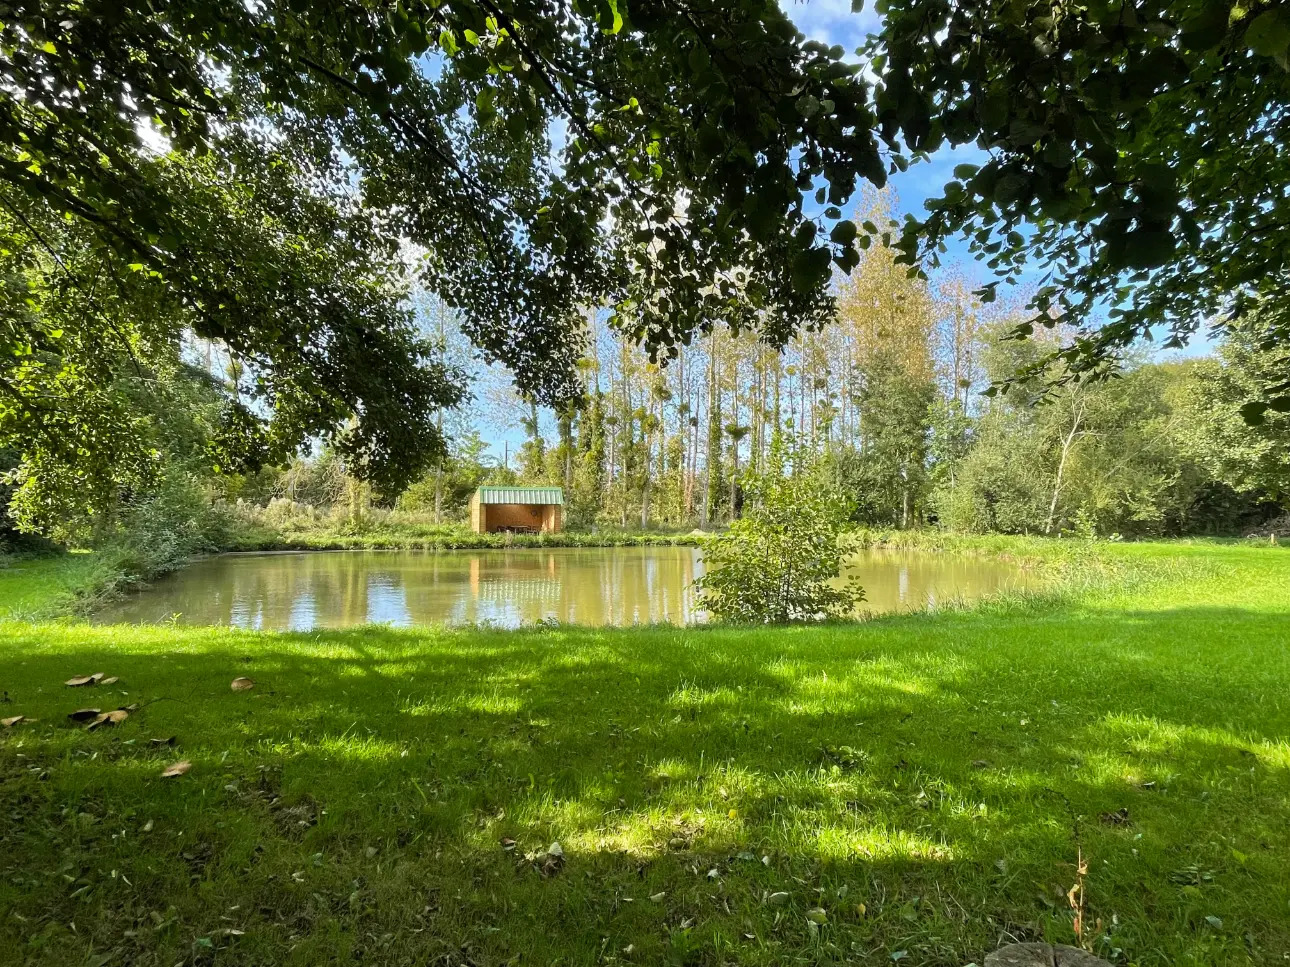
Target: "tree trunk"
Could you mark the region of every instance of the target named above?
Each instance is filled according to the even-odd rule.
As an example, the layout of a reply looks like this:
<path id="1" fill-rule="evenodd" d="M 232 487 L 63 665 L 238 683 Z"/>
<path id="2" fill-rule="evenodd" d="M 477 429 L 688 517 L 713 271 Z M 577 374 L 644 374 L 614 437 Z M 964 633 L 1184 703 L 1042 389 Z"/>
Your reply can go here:
<path id="1" fill-rule="evenodd" d="M 710 334 L 709 347 L 708 396 L 707 417 L 708 424 L 705 473 L 705 482 L 701 518 L 701 526 L 706 529 L 710 524 L 712 518 L 713 474 L 714 463 L 719 459 L 720 429 L 719 423 L 720 419 L 719 396 L 717 385 L 716 327 Z"/>
<path id="2" fill-rule="evenodd" d="M 435 478 L 434 511 L 434 519 L 436 526 L 442 523 L 443 468 L 443 460 L 441 457 L 437 462 Z M 437 427 L 442 439 L 442 431 L 443 421 L 442 410 L 438 410 L 436 419 Z"/>
<path id="3" fill-rule="evenodd" d="M 1064 437 L 1047 519 L 1044 533 L 1051 536 L 1055 525 L 1056 513 L 1063 482 L 1064 471 L 1070 451 L 1082 420 L 1083 410 L 1083 404 L 1081 400 L 1073 410 L 1073 418 L 1070 430 Z"/>

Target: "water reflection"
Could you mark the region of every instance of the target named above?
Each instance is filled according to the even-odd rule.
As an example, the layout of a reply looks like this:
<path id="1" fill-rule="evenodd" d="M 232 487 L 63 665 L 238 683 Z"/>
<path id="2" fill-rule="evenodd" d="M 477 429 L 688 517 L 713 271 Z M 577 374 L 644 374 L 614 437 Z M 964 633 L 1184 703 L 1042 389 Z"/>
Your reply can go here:
<path id="1" fill-rule="evenodd" d="M 1035 584 L 1034 576 L 1006 562 L 984 557 L 923 552 L 874 549 L 860 552 L 849 560 L 844 574 L 859 580 L 865 591 L 865 600 L 859 610 L 876 614 L 911 611 L 944 606 L 960 601 L 970 601 L 1003 591 L 1022 589 Z"/>
<path id="2" fill-rule="evenodd" d="M 372 623 L 397 625 L 485 623 L 507 628 L 549 620 L 592 626 L 665 622 L 682 625 L 703 619 L 691 584 L 704 570 L 698 549 L 683 547 L 469 551 L 355 551 L 221 555 L 166 577 L 95 616 L 99 622 L 156 622 L 165 620 L 271 630 L 304 630 Z M 862 610 L 876 612 L 911 610 L 1026 584 L 1025 574 L 994 560 L 869 550 L 853 558 L 848 569 L 865 586 L 867 599 Z"/>
<path id="3" fill-rule="evenodd" d="M 355 551 L 221 555 L 166 576 L 147 589 L 97 614 L 98 622 L 157 622 L 177 617 L 181 623 L 230 625 L 250 629 L 297 630 L 375 623 L 396 625 L 486 623 L 508 628 L 548 620 L 587 625 L 628 625 L 654 622 L 689 623 L 699 615 L 692 583 L 703 571 L 698 549 L 686 547 L 425 552 L 405 551 Z"/>

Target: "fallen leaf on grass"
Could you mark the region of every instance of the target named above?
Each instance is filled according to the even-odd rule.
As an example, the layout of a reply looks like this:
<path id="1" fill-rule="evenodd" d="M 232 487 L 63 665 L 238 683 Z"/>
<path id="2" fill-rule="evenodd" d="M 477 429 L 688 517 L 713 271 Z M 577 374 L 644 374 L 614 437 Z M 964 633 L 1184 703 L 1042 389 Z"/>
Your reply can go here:
<path id="1" fill-rule="evenodd" d="M 231 683 L 231 690 L 236 691 L 247 691 L 252 689 L 255 685 L 255 681 L 248 677 L 243 676 L 234 679 Z"/>
<path id="2" fill-rule="evenodd" d="M 1130 822 L 1128 807 L 1121 807 L 1120 809 L 1112 812 L 1105 812 L 1100 815 L 1100 819 L 1104 824 L 1116 826 L 1128 825 Z"/>
<path id="3" fill-rule="evenodd" d="M 24 722 L 32 723 L 38 720 L 27 718 L 21 715 L 0 719 L 0 725 L 6 728 L 12 727 Z"/>
<path id="4" fill-rule="evenodd" d="M 191 762 L 187 760 L 181 760 L 167 767 L 160 775 L 164 778 L 169 778 L 181 776 L 187 773 L 191 767 Z"/>
<path id="5" fill-rule="evenodd" d="M 103 679 L 97 683 L 103 685 L 111 685 L 117 683 L 120 679 L 116 676 L 111 676 Z"/>
<path id="6" fill-rule="evenodd" d="M 79 676 L 75 676 L 64 683 L 69 687 L 79 687 L 89 685 L 95 685 L 103 680 L 105 673 L 100 672 L 91 675 Z"/>
<path id="7" fill-rule="evenodd" d="M 788 892 L 773 892 L 767 897 L 766 902 L 767 906 L 775 907 L 782 906 L 788 902 L 789 896 Z"/>
<path id="8" fill-rule="evenodd" d="M 93 731 L 100 727 L 107 726 L 114 726 L 125 720 L 129 717 L 129 712 L 124 709 L 117 709 L 112 711 L 98 714 L 87 726 L 87 730 Z"/>
<path id="9" fill-rule="evenodd" d="M 806 917 L 809 922 L 819 925 L 823 925 L 827 923 L 827 913 L 823 908 L 818 907 L 812 909 L 807 912 Z"/>
<path id="10" fill-rule="evenodd" d="M 517 844 L 515 840 L 509 837 L 504 837 L 499 841 L 504 850 L 511 851 L 515 849 Z"/>
<path id="11" fill-rule="evenodd" d="M 663 891 L 652 895 L 648 898 L 653 902 L 660 902 L 667 896 L 666 891 Z"/>
<path id="12" fill-rule="evenodd" d="M 165 738 L 152 738 L 149 742 L 154 746 L 175 746 L 177 739 L 176 735 Z"/>
<path id="13" fill-rule="evenodd" d="M 984 769 L 989 768 L 990 764 L 989 760 L 977 759 L 972 761 L 971 766 L 975 769 Z"/>
<path id="14" fill-rule="evenodd" d="M 68 714 L 68 718 L 74 721 L 80 722 L 92 719 L 101 714 L 101 710 L 97 708 L 82 708 Z"/>
<path id="15" fill-rule="evenodd" d="M 565 859 L 563 849 L 558 841 L 552 843 L 548 849 L 535 855 L 526 854 L 526 859 L 531 859 L 540 873 L 547 877 L 555 875 L 563 867 Z"/>
<path id="16" fill-rule="evenodd" d="M 1203 885 L 1214 881 L 1214 873 L 1194 866 L 1190 866 L 1170 873 L 1167 878 L 1172 882 L 1185 886 L 1199 887 Z"/>

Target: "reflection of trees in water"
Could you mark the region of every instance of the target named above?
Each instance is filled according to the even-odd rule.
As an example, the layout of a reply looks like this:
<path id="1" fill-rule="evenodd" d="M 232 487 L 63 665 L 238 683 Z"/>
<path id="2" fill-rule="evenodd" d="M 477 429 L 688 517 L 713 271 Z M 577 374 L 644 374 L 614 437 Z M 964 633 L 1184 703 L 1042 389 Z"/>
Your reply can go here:
<path id="1" fill-rule="evenodd" d="M 593 625 L 686 620 L 697 607 L 690 585 L 700 567 L 693 548 L 631 548 L 495 552 L 330 552 L 232 556 L 210 559 L 161 583 L 114 616 L 118 621 L 161 620 L 178 610 L 190 622 L 228 624 L 240 627 L 303 630 L 374 622 L 462 624 L 487 621 L 510 626 L 549 619 Z"/>

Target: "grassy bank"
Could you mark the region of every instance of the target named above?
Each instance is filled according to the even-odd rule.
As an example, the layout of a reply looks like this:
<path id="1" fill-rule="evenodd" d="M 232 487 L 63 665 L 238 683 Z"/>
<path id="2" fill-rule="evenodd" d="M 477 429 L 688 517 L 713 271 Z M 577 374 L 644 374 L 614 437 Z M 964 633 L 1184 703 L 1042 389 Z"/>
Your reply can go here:
<path id="1" fill-rule="evenodd" d="M 474 533 L 466 527 L 409 523 L 355 528 L 330 524 L 314 527 L 255 528 L 237 536 L 231 549 L 244 550 L 416 549 L 423 550 L 583 547 L 661 546 L 696 545 L 701 536 L 691 533 L 637 532 L 584 532 L 568 531 L 550 534 Z"/>
<path id="2" fill-rule="evenodd" d="M 820 628 L 461 631 L 380 629 L 281 635 L 206 629 L 0 623 L 5 715 L 38 718 L 1 731 L 0 963 L 475 964 L 966 964 L 1008 938 L 1074 939 L 1066 896 L 1084 856 L 1088 922 L 1104 957 L 1140 965 L 1278 964 L 1290 944 L 1290 742 L 1290 553 L 1274 547 L 1142 545 L 1101 550 L 1133 570 L 1146 558 L 1186 580 L 1103 589 L 1042 608 L 1005 606 Z M 72 709 L 141 705 L 117 727 L 88 732 L 65 718 Z M 66 678 L 102 671 L 119 683 L 69 690 Z M 187 775 L 163 780 L 162 768 L 180 758 L 193 764 Z M 257 680 L 247 693 L 229 689 L 238 675 Z"/>
<path id="3" fill-rule="evenodd" d="M 239 508 L 229 547 L 235 550 L 438 549 L 495 549 L 513 547 L 551 548 L 556 547 L 598 547 L 695 545 L 702 539 L 701 531 L 642 531 L 607 529 L 589 531 L 576 528 L 552 534 L 475 533 L 464 523 L 435 523 L 432 514 L 371 508 L 355 519 L 340 511 L 325 513 L 303 505 L 286 505 L 263 508 Z"/>
<path id="4" fill-rule="evenodd" d="M 51 616 L 72 607 L 80 594 L 96 585 L 103 578 L 100 560 L 89 554 L 48 553 L 0 555 L 0 621 L 47 616 Z"/>

